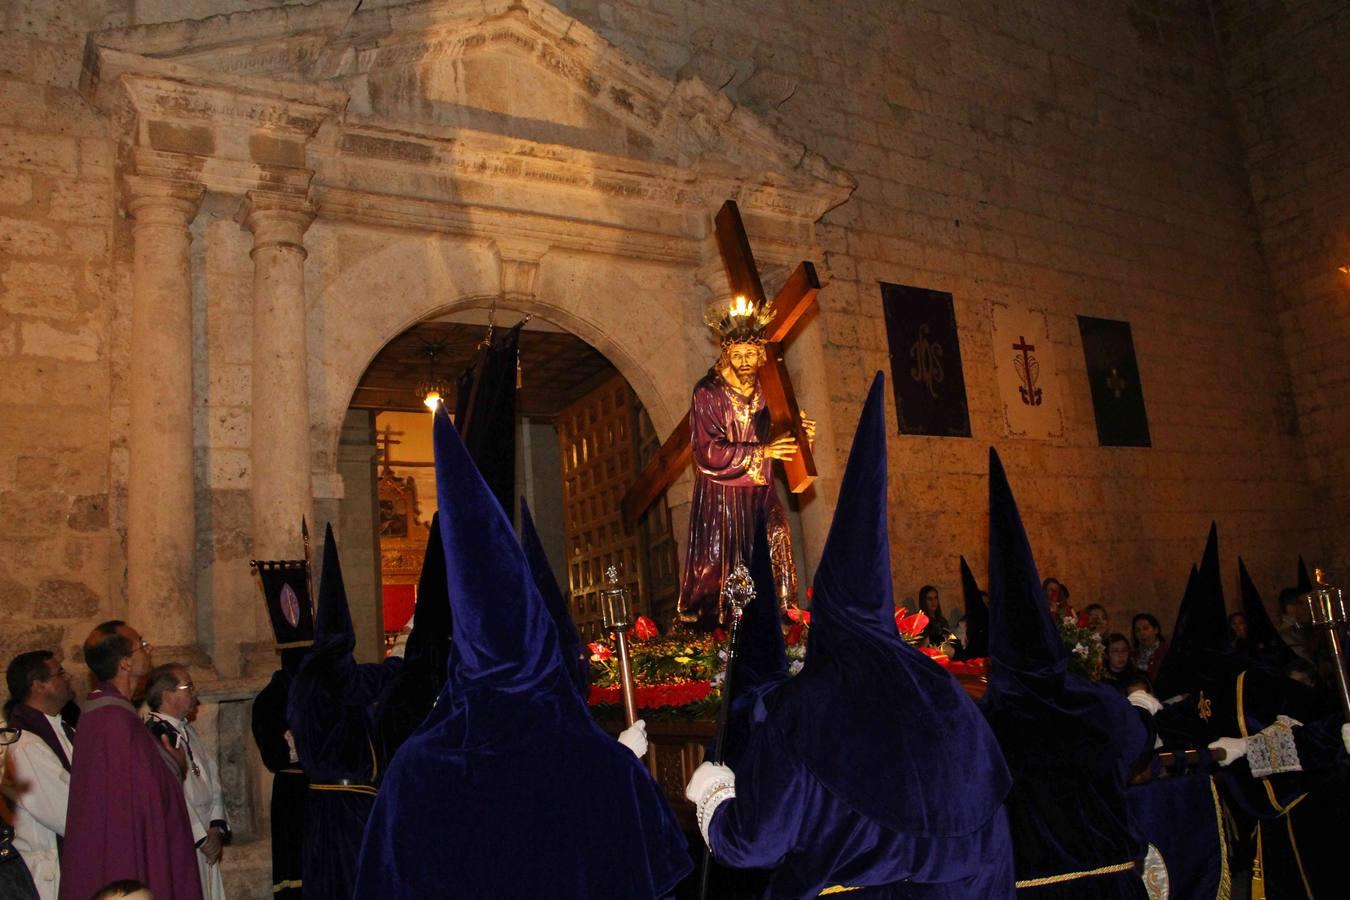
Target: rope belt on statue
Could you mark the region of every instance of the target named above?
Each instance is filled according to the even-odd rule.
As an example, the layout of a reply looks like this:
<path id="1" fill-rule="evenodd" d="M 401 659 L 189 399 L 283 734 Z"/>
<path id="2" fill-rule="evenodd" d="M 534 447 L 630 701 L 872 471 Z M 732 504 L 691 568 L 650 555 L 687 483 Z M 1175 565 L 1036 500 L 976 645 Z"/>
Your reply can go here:
<path id="1" fill-rule="evenodd" d="M 336 782 L 328 783 L 312 783 L 308 786 L 310 790 L 324 791 L 347 792 L 375 796 L 377 795 L 377 789 L 371 785 L 348 779 L 341 779 Z"/>
<path id="2" fill-rule="evenodd" d="M 1123 863 L 1100 867 L 1095 869 L 1016 881 L 1015 886 L 1018 889 L 1030 888 L 1058 884 L 1082 879 L 1137 870 L 1137 865 L 1134 861 Z"/>

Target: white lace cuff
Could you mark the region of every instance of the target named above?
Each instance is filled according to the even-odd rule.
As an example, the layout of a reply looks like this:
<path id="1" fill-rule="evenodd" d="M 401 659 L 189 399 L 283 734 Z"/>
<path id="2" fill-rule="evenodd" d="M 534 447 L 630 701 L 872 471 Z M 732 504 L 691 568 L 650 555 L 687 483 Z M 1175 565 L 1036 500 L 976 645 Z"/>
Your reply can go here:
<path id="1" fill-rule="evenodd" d="M 1248 741 L 1247 761 L 1253 777 L 1263 778 L 1273 774 L 1302 771 L 1292 730 L 1295 721 L 1285 716 L 1279 716 L 1277 722 L 1253 736 Z"/>
<path id="2" fill-rule="evenodd" d="M 707 846 L 711 847 L 708 831 L 713 815 L 720 804 L 736 797 L 734 776 L 719 778 L 710 783 L 697 802 L 697 819 L 699 830 Z"/>

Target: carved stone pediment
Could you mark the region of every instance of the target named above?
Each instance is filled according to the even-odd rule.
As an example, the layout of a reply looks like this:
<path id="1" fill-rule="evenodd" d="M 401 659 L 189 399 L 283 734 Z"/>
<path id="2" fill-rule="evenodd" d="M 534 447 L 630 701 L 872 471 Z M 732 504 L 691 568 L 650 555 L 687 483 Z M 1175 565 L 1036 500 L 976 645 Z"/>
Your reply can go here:
<path id="1" fill-rule="evenodd" d="M 333 0 L 305 6 L 265 9 L 190 21 L 103 31 L 90 35 L 83 82 L 86 95 L 105 100 L 111 83 L 121 84 L 139 122 L 131 129 L 137 152 L 223 158 L 235 164 L 211 188 L 236 191 L 256 177 L 292 182 L 289 169 L 308 169 L 334 209 L 374 217 L 404 215 L 368 198 L 383 195 L 394 205 L 420 202 L 474 206 L 476 185 L 491 183 L 492 207 L 558 215 L 566 210 L 569 192 L 597 204 L 655 204 L 664 208 L 651 231 L 701 233 L 706 229 L 672 222 L 669 210 L 698 210 L 697 220 L 730 195 L 749 212 L 812 222 L 849 196 L 852 179 L 698 80 L 672 82 L 631 59 L 590 29 L 542 0 L 436 0 L 353 11 L 351 0 Z M 546 186 L 556 209 L 533 209 L 530 194 Z M 614 224 L 631 229 L 632 216 L 618 216 Z M 249 166 L 277 167 L 257 174 Z"/>

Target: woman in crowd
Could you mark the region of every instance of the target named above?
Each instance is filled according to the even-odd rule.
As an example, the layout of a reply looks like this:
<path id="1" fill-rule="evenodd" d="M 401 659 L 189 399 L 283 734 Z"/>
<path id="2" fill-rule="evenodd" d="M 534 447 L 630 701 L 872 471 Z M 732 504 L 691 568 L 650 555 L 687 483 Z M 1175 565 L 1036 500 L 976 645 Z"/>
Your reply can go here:
<path id="1" fill-rule="evenodd" d="M 1157 675 L 1167 651 L 1167 643 L 1157 618 L 1149 613 L 1139 613 L 1133 618 L 1132 627 L 1134 636 L 1135 666 L 1148 676 L 1151 682 L 1156 681 Z"/>
<path id="2" fill-rule="evenodd" d="M 1123 691 L 1128 681 L 1136 676 L 1137 672 L 1133 664 L 1130 640 L 1120 633 L 1114 631 L 1105 638 L 1105 656 L 1101 681 Z"/>
<path id="3" fill-rule="evenodd" d="M 925 585 L 919 589 L 919 610 L 928 617 L 928 623 L 923 633 L 929 647 L 937 647 L 950 639 L 952 632 L 949 624 L 942 611 L 939 592 L 937 588 L 931 585 Z"/>

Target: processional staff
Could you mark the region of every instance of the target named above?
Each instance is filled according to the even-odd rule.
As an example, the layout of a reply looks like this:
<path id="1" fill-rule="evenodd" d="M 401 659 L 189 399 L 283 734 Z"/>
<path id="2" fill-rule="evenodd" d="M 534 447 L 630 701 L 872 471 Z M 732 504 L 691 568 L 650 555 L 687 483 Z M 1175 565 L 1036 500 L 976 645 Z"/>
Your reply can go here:
<path id="1" fill-rule="evenodd" d="M 1326 633 L 1334 664 L 1337 690 L 1343 716 L 1346 722 L 1350 723 L 1350 686 L 1347 682 L 1344 654 L 1341 638 L 1341 631 L 1350 620 L 1344 595 L 1341 589 L 1325 583 L 1323 569 L 1315 568 L 1315 589 L 1300 596 L 1300 600 L 1308 607 L 1312 627 L 1322 629 Z"/>
<path id="2" fill-rule="evenodd" d="M 600 591 L 603 627 L 614 631 L 619 660 L 619 672 L 626 727 L 632 727 L 637 719 L 637 711 L 634 683 L 626 631 L 633 623 L 631 607 L 626 589 L 620 585 L 617 568 L 611 565 L 606 570 L 606 587 Z"/>
<path id="3" fill-rule="evenodd" d="M 739 650 L 740 628 L 745 607 L 757 598 L 754 582 L 744 562 L 738 564 L 724 583 L 722 593 L 728 627 L 728 647 L 722 687 L 722 694 L 712 752 L 706 761 L 721 764 L 724 758 L 724 747 L 732 701 L 733 679 Z M 699 898 L 705 900 L 708 896 L 711 855 L 709 848 L 705 843 L 701 868 Z"/>

